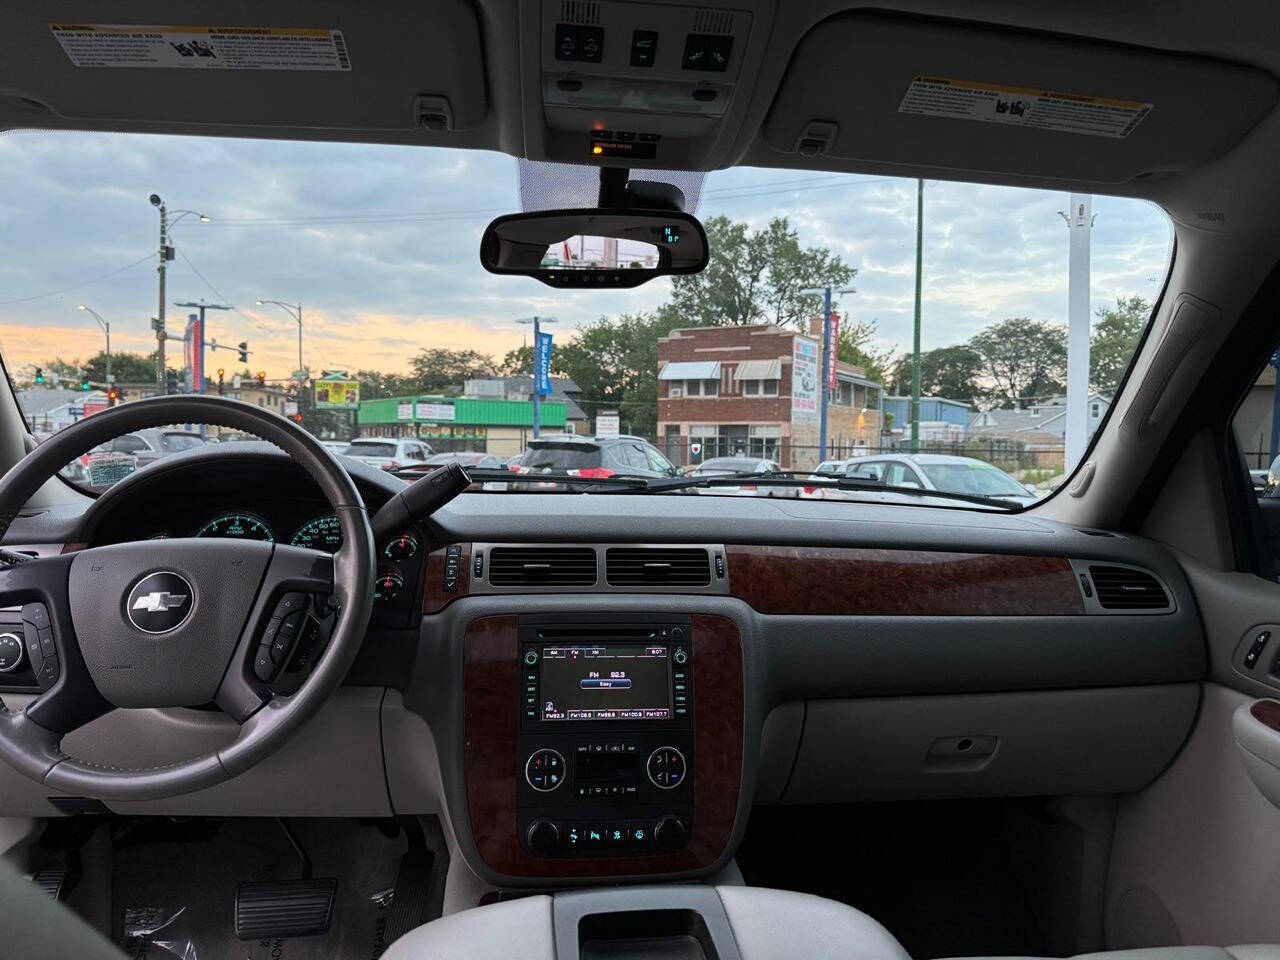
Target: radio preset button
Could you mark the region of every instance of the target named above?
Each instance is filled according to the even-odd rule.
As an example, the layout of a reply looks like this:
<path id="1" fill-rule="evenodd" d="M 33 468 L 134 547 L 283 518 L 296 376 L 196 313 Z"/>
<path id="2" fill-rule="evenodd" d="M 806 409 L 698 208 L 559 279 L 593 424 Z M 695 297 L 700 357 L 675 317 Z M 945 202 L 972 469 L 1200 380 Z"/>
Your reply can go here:
<path id="1" fill-rule="evenodd" d="M 680 785 L 684 780 L 686 772 L 685 758 L 679 750 L 671 746 L 663 746 L 656 749 L 650 754 L 646 766 L 647 775 L 654 785 L 662 789 L 672 789 Z"/>
<path id="2" fill-rule="evenodd" d="M 533 789 L 540 792 L 550 792 L 559 787 L 565 778 L 565 763 L 559 752 L 549 748 L 543 748 L 533 753 L 527 760 L 525 772 L 526 780 Z"/>

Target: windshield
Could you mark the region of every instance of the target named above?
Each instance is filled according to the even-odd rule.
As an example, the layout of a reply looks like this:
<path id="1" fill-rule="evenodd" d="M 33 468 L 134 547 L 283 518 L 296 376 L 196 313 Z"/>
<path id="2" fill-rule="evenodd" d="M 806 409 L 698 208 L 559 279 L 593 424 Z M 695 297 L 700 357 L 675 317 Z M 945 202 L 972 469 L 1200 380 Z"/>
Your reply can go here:
<path id="1" fill-rule="evenodd" d="M 991 466 L 924 470 L 937 489 L 1047 495 L 1064 482 L 1107 414 L 1168 268 L 1171 232 L 1164 212 L 1144 201 L 1007 187 L 780 169 L 738 168 L 687 178 L 710 244 L 708 269 L 619 291 L 549 290 L 532 279 L 485 274 L 476 252 L 491 218 L 521 209 L 520 178 L 513 158 L 488 152 L 380 145 L 33 131 L 0 136 L 0 347 L 29 428 L 37 440 L 107 408 L 161 393 L 199 392 L 230 397 L 290 419 L 349 454 L 414 465 L 434 452 L 483 454 L 529 470 L 668 478 L 672 472 L 757 471 L 766 460 L 797 477 L 742 489 L 742 495 L 826 497 L 799 482 L 816 472 L 838 478 L 849 459 L 929 453 L 966 458 Z M 159 439 L 104 445 L 67 466 L 64 477 L 97 490 L 174 455 L 199 456 L 201 444 L 233 440 L 231 432 L 200 424 L 172 424 Z M 640 255 L 628 247 L 568 240 L 546 253 L 565 270 Z M 1067 333 L 1072 318 L 1089 327 L 1089 353 L 1068 356 Z M 550 492 L 555 484 L 476 484 L 475 492 Z M 546 376 L 535 378 L 535 343 L 551 343 Z M 1084 387 L 1067 392 L 1069 362 L 1088 371 Z M 1073 271 L 1089 295 L 1072 303 L 1068 280 Z M 869 499 L 846 489 L 831 499 Z M 557 445 L 549 435 L 587 438 Z"/>
<path id="2" fill-rule="evenodd" d="M 1025 497 L 1029 492 L 1009 476 L 996 468 L 981 462 L 965 463 L 923 463 L 918 466 L 933 485 L 934 489 L 942 491 L 992 496 L 1003 496 L 1008 495 Z"/>

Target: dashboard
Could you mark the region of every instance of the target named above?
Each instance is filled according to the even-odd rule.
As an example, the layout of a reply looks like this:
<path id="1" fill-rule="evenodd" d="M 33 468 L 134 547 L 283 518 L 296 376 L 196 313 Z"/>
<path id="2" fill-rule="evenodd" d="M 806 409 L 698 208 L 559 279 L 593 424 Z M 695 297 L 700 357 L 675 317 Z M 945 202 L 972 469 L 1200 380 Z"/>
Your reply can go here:
<path id="1" fill-rule="evenodd" d="M 292 809 L 312 814 L 447 811 L 459 848 L 473 872 L 491 882 L 562 883 L 596 879 L 687 877 L 719 869 L 733 853 L 753 804 L 1125 792 L 1149 783 L 1176 752 L 1193 720 L 1206 665 L 1203 634 L 1186 575 L 1169 550 L 1140 538 L 1080 529 L 1031 516 L 853 502 L 515 492 L 463 494 L 422 525 L 379 542 L 378 599 L 364 644 L 331 716 L 288 775 L 271 759 L 224 789 L 264 816 Z M 336 547 L 327 502 L 298 466 L 275 449 L 239 444 L 173 456 L 131 476 L 90 505 L 18 518 L 7 542 L 91 547 L 168 536 L 254 537 L 324 549 Z M 346 465 L 371 515 L 405 485 L 401 480 L 350 460 Z M 206 796 L 156 806 L 170 814 L 222 809 Z M 145 743 L 159 755 L 163 736 Z"/>

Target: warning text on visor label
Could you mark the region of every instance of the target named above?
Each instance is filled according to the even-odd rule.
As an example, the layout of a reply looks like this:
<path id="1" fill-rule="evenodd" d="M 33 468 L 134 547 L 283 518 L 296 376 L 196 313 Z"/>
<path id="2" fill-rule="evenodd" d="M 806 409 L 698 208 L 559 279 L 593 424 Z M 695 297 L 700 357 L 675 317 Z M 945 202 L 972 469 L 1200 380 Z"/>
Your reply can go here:
<path id="1" fill-rule="evenodd" d="M 325 29 L 245 27 L 149 26 L 95 24 L 51 23 L 52 32 L 73 64 L 78 67 L 141 67 L 252 70 L 319 71 L 350 71 L 351 65 L 342 31 Z"/>
<path id="2" fill-rule="evenodd" d="M 1030 88 L 918 76 L 912 82 L 898 109 L 900 113 L 974 120 L 1015 125 L 1029 128 L 1112 138 L 1126 138 L 1153 108 L 1151 103 L 1070 94 L 1037 88 Z"/>

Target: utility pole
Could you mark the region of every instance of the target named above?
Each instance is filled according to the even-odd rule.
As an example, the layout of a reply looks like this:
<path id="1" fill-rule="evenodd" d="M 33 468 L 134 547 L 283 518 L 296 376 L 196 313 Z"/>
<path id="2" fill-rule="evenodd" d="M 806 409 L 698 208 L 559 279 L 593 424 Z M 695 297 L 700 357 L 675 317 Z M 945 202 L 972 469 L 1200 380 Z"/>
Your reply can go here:
<path id="1" fill-rule="evenodd" d="M 150 201 L 159 211 L 158 290 L 158 311 L 154 323 L 157 340 L 157 383 L 162 394 L 166 392 L 166 380 L 165 375 L 166 365 L 165 350 L 166 330 L 165 326 L 166 308 L 166 269 L 168 260 L 172 258 L 172 251 L 167 242 L 167 209 L 158 194 L 151 194 Z"/>
<path id="2" fill-rule="evenodd" d="M 533 406 L 533 435 L 535 439 L 540 437 L 541 421 L 541 395 L 538 389 L 539 361 L 542 349 L 540 336 L 542 323 L 555 323 L 559 320 L 554 317 L 541 317 L 535 316 L 516 320 L 516 324 L 533 324 L 534 346 L 532 380 Z"/>
<path id="3" fill-rule="evenodd" d="M 1069 231 L 1068 335 L 1067 346 L 1067 405 L 1065 415 L 1065 435 L 1064 468 L 1069 471 L 1081 460 L 1089 441 L 1088 407 L 1089 399 L 1090 347 L 1090 271 L 1092 214 L 1091 195 L 1071 193 L 1069 213 L 1059 213 L 1066 221 Z"/>
<path id="4" fill-rule="evenodd" d="M 917 178 L 917 209 L 913 339 L 912 372 L 912 385 L 910 413 L 911 421 L 910 446 L 912 452 L 918 452 L 920 447 L 919 420 L 921 381 L 921 345 L 923 214 L 924 210 L 923 199 L 924 180 Z"/>
<path id="5" fill-rule="evenodd" d="M 149 202 L 159 211 L 158 288 L 158 312 L 152 323 L 157 339 L 157 381 L 161 394 L 167 393 L 165 342 L 168 337 L 165 326 L 166 308 L 166 276 L 167 262 L 174 259 L 175 251 L 169 241 L 169 228 L 187 216 L 195 216 L 202 222 L 209 222 L 210 218 L 195 211 L 183 209 L 175 211 L 178 215 L 170 224 L 167 209 L 161 197 L 154 193 L 149 196 Z"/>

